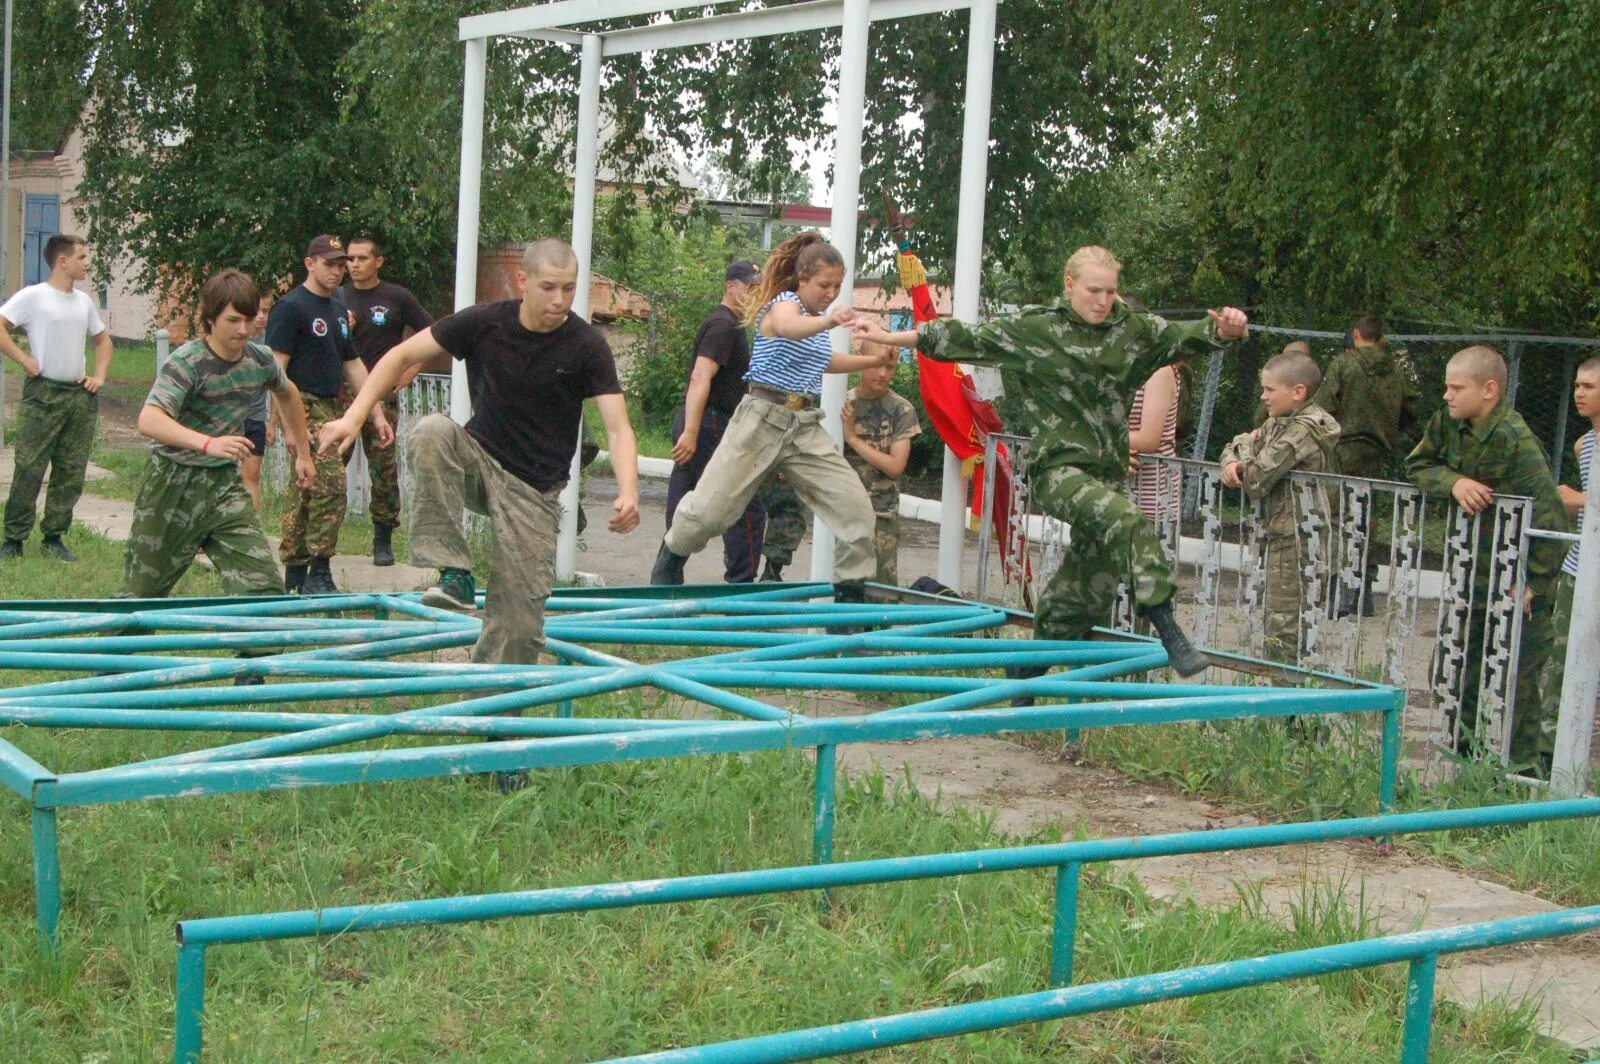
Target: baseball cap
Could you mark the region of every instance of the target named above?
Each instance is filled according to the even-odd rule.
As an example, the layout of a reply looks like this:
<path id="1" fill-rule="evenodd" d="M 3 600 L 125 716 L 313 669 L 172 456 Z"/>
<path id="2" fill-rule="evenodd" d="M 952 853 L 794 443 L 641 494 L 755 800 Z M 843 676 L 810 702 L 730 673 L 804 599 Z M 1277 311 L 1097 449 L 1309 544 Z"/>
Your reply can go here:
<path id="1" fill-rule="evenodd" d="M 322 234 L 314 238 L 307 247 L 306 257 L 310 258 L 333 259 L 347 259 L 348 255 L 340 238 L 334 235 Z"/>
<path id="2" fill-rule="evenodd" d="M 749 284 L 755 283 L 759 277 L 759 268 L 752 262 L 748 260 L 736 260 L 729 265 L 725 272 L 725 281 L 736 281 Z"/>

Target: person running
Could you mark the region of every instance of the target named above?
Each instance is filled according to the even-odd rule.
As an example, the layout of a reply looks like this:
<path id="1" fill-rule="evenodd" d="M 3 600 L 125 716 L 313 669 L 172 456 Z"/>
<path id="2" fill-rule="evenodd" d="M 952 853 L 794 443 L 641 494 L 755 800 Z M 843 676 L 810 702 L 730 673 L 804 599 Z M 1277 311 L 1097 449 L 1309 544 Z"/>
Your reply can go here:
<path id="1" fill-rule="evenodd" d="M 51 270 L 47 280 L 21 289 L 0 307 L 0 350 L 26 373 L 14 431 L 14 473 L 4 513 L 4 538 L 0 545 L 0 559 L 20 557 L 35 520 L 38 495 L 48 469 L 49 483 L 40 527 L 43 553 L 69 563 L 78 559 L 62 540 L 70 526 L 75 506 L 80 497 L 97 426 L 98 394 L 108 373 L 112 352 L 111 337 L 90 296 L 74 287 L 88 276 L 89 255 L 82 237 L 58 233 L 46 240 L 43 255 Z M 30 352 L 23 352 L 9 333 L 17 326 L 27 330 Z M 95 353 L 93 373 L 86 373 L 85 344 L 92 337 Z"/>
<path id="2" fill-rule="evenodd" d="M 383 356 L 407 336 L 429 327 L 434 320 L 407 288 L 379 277 L 384 261 L 384 247 L 371 236 L 361 236 L 348 242 L 348 279 L 338 292 L 351 317 L 354 348 L 369 374 Z M 368 464 L 371 489 L 370 513 L 373 525 L 373 563 L 377 566 L 393 566 L 392 536 L 400 521 L 400 497 L 398 448 L 382 444 L 375 422 L 368 422 L 362 429 L 362 445 Z M 381 409 L 389 426 L 399 429 L 399 392 L 423 369 L 419 363 L 404 375 L 393 392 L 381 400 Z"/>
<path id="3" fill-rule="evenodd" d="M 411 562 L 440 569 L 439 581 L 422 595 L 424 604 L 461 610 L 476 610 L 471 551 L 461 519 L 466 509 L 488 515 L 493 539 L 492 572 L 482 629 L 471 654 L 480 663 L 534 663 L 543 647 L 545 603 L 551 592 L 562 509 L 559 501 L 579 439 L 584 399 L 594 398 L 604 423 L 618 492 L 609 528 L 621 534 L 638 526 L 637 446 L 611 351 L 604 337 L 572 310 L 579 267 L 575 251 L 562 240 L 544 239 L 528 245 L 517 275 L 523 297 L 469 307 L 443 318 L 389 350 L 343 416 L 322 427 L 319 454 L 331 460 L 354 443 L 369 412 L 411 369 L 447 352 L 465 364 L 474 415 L 463 428 L 443 413 L 422 418 L 411 432 L 409 458 L 415 476 Z"/>
<path id="4" fill-rule="evenodd" d="M 1172 323 L 1146 311 L 1135 310 L 1117 298 L 1121 264 L 1107 248 L 1088 246 L 1076 250 L 1064 266 L 1064 298 L 975 326 L 952 320 L 931 321 L 912 331 L 889 333 L 871 324 L 858 329 L 858 338 L 895 347 L 913 346 L 933 359 L 994 366 L 1016 378 L 1027 421 L 1036 427 L 1031 454 L 1032 490 L 1043 511 L 1071 527 L 1071 549 L 1037 601 L 1035 633 L 1045 639 L 1082 640 L 1109 618 L 1120 582 L 1130 578 L 1137 613 L 1155 626 L 1173 669 L 1185 677 L 1206 668 L 1206 656 L 1194 649 L 1173 613 L 1171 601 L 1176 591 L 1171 566 L 1153 530 L 1122 489 L 1128 461 L 1128 410 L 1133 393 L 1158 368 L 1246 336 L 1248 323 L 1244 312 L 1228 307 L 1197 322 Z M 1018 679 L 1043 675 L 1048 666 L 1013 670 Z"/>
<path id="5" fill-rule="evenodd" d="M 842 602 L 858 602 L 864 599 L 864 581 L 875 572 L 874 519 L 870 497 L 822 424 L 819 394 L 824 373 L 847 373 L 893 362 L 894 352 L 871 356 L 834 353 L 828 330 L 856 323 L 856 311 L 847 305 L 828 311 L 839 295 L 845 274 L 842 255 L 812 230 L 787 239 L 772 253 L 746 306 L 746 319 L 757 327 L 750 368 L 745 378 L 749 385 L 696 489 L 682 499 L 651 570 L 651 584 L 682 584 L 685 561 L 737 520 L 773 468 L 782 470 L 802 500 L 819 514 L 837 538 L 835 598 Z"/>
<path id="6" fill-rule="evenodd" d="M 680 500 L 697 486 L 747 388 L 743 380 L 750 363 L 749 345 L 739 312 L 760 276 L 757 267 L 749 260 L 738 260 L 726 267 L 723 299 L 701 324 L 694 341 L 690 371 L 684 403 L 672 424 L 674 466 L 668 484 L 666 524 L 670 530 Z M 762 553 L 766 516 L 758 496 L 753 496 L 743 512 L 723 534 L 725 577 L 727 583 L 754 582 Z"/>
<path id="7" fill-rule="evenodd" d="M 274 395 L 295 446 L 296 481 L 308 488 L 316 473 L 300 395 L 268 348 L 249 342 L 258 309 L 259 291 L 252 278 L 232 268 L 210 277 L 202 289 L 200 315 L 202 338 L 177 347 L 159 373 L 137 418 L 139 432 L 152 441 L 150 458 L 141 481 L 125 556 L 122 597 L 166 597 L 202 549 L 207 553 L 229 595 L 283 594 L 284 584 L 252 500 L 239 469 L 254 449 L 244 430 L 263 395 Z"/>
<path id="8" fill-rule="evenodd" d="M 311 434 L 342 415 L 341 386 L 359 391 L 368 375 L 351 342 L 348 309 L 335 297 L 348 256 L 339 238 L 321 234 L 310 242 L 304 260 L 306 280 L 274 304 L 267 323 L 266 342 L 301 393 Z M 292 484 L 285 494 L 279 555 L 285 566 L 285 581 L 290 591 L 308 595 L 337 593 L 330 567 L 346 511 L 346 485 L 343 461 L 337 457 L 318 459 L 316 480 L 308 490 Z M 382 447 L 392 442 L 394 433 L 381 407 L 371 412 Z"/>

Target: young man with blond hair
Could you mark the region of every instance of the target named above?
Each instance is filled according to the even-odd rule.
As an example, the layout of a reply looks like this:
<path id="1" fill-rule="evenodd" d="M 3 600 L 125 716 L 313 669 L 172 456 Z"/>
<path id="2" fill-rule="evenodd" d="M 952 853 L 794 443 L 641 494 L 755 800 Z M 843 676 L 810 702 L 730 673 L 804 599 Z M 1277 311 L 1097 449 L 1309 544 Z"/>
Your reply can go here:
<path id="1" fill-rule="evenodd" d="M 1521 416 L 1505 402 L 1507 363 L 1497 350 L 1481 345 L 1465 348 L 1454 355 L 1445 369 L 1444 409 L 1433 415 L 1406 464 L 1411 481 L 1430 495 L 1450 499 L 1470 516 L 1491 509 L 1497 493 L 1533 498 L 1533 526 L 1561 532 L 1569 528 L 1567 512 L 1542 447 Z M 1539 539 L 1529 547 L 1527 594 L 1520 607 L 1525 611 L 1517 673 L 1509 759 L 1547 777 L 1553 748 L 1555 717 L 1542 678 L 1556 638 L 1553 626 L 1555 581 L 1564 553 L 1559 542 Z M 1464 754 L 1480 753 L 1483 743 L 1477 734 L 1478 668 L 1483 659 L 1490 573 L 1487 561 L 1493 520 L 1479 522 L 1476 550 L 1484 555 L 1475 567 L 1474 603 L 1466 645 L 1467 677 L 1463 685 L 1457 729 L 1457 752 Z"/>
<path id="2" fill-rule="evenodd" d="M 896 346 L 913 346 L 933 359 L 994 366 L 1014 379 L 1028 421 L 1036 427 L 1030 457 L 1033 493 L 1043 511 L 1071 526 L 1071 551 L 1037 601 L 1036 631 L 1040 638 L 1078 640 L 1109 620 L 1119 584 L 1130 580 L 1137 612 L 1157 629 L 1171 665 L 1181 676 L 1193 675 L 1207 666 L 1205 656 L 1194 649 L 1174 616 L 1171 601 L 1176 590 L 1171 567 L 1152 529 L 1122 490 L 1128 459 L 1128 413 L 1134 391 L 1158 368 L 1246 336 L 1247 315 L 1231 306 L 1193 323 L 1172 323 L 1118 299 L 1121 263 L 1104 247 L 1088 246 L 1076 250 L 1064 266 L 1064 298 L 975 326 L 949 319 L 926 323 L 917 330 L 890 334 L 874 326 L 857 327 L 861 339 Z M 1045 668 L 1014 670 L 1017 676 L 1043 675 Z"/>

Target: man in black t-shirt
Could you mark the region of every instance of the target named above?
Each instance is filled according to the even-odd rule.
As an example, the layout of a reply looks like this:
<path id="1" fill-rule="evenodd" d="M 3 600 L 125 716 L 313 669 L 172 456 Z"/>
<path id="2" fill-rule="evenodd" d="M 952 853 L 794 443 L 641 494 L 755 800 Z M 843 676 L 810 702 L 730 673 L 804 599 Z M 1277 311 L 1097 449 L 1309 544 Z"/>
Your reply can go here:
<path id="1" fill-rule="evenodd" d="M 748 341 L 740 312 L 760 273 L 751 261 L 739 260 L 726 267 L 724 299 L 701 324 L 695 339 L 684 405 L 675 418 L 672 426 L 674 467 L 669 482 L 665 524 L 669 529 L 680 500 L 696 487 L 746 389 L 744 378 L 750 359 Z M 762 553 L 766 516 L 758 495 L 753 497 L 741 517 L 723 533 L 725 579 L 729 584 L 754 581 Z"/>
<path id="2" fill-rule="evenodd" d="M 571 311 L 579 266 L 571 246 L 548 238 L 528 245 L 517 279 L 524 287 L 522 299 L 480 304 L 451 314 L 396 346 L 380 361 L 344 416 L 320 431 L 320 454 L 332 455 L 349 447 L 366 416 L 408 371 L 445 351 L 464 362 L 475 412 L 464 428 L 440 413 L 419 420 L 408 444 L 415 477 L 410 560 L 442 570 L 439 581 L 422 595 L 425 604 L 464 610 L 476 609 L 470 548 L 461 521 L 464 508 L 488 515 L 493 535 L 492 575 L 483 627 L 472 653 L 474 662 L 533 663 L 543 646 L 544 603 L 551 590 L 561 511 L 559 500 L 580 435 L 583 400 L 594 397 L 604 422 L 618 491 L 609 528 L 623 534 L 638 526 L 637 447 L 610 348 L 600 333 Z"/>
<path id="3" fill-rule="evenodd" d="M 320 235 L 311 241 L 305 257 L 306 280 L 275 303 L 270 311 L 264 339 L 301 393 L 311 436 L 345 412 L 340 393 L 345 384 L 352 393 L 364 386 L 368 375 L 351 341 L 348 310 L 335 294 L 345 269 L 347 254 L 338 236 Z M 346 510 L 346 486 L 343 462 L 337 456 L 316 461 L 316 477 L 312 488 L 304 491 L 292 483 L 286 490 L 279 552 L 288 589 L 303 594 L 336 594 L 330 566 Z M 382 409 L 371 411 L 380 448 L 393 442 L 393 430 Z"/>
<path id="4" fill-rule="evenodd" d="M 348 279 L 338 292 L 351 316 L 354 349 L 369 373 L 383 356 L 409 334 L 428 328 L 434 321 L 408 289 L 379 277 L 384 261 L 384 249 L 374 238 L 363 236 L 348 241 Z M 371 496 L 370 512 L 373 525 L 373 561 L 376 566 L 393 566 L 392 534 L 400 519 L 398 447 L 379 447 L 375 425 L 369 422 L 363 429 L 362 441 L 370 472 Z M 399 390 L 409 383 L 421 369 L 420 364 L 405 374 L 395 391 L 381 400 L 381 408 L 389 424 L 399 430 Z"/>

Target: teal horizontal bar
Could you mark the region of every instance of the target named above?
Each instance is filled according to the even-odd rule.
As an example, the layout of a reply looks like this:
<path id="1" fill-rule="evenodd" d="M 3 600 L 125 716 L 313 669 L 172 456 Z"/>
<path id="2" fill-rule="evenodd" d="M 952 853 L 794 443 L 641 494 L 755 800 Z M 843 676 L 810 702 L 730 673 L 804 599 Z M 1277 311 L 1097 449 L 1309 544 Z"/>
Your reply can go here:
<path id="1" fill-rule="evenodd" d="M 421 735 L 445 735 L 548 736 L 602 734 L 624 731 L 699 727 L 711 725 L 736 726 L 737 722 L 630 718 L 592 718 L 474 717 L 451 716 L 398 718 L 382 714 L 298 713 L 255 711 L 227 711 L 95 708 L 20 707 L 0 705 L 0 725 L 138 730 L 203 731 L 289 733 L 314 731 L 336 724 L 364 721 L 393 721 L 392 734 Z"/>
<path id="2" fill-rule="evenodd" d="M 0 738 L 0 782 L 25 799 L 32 801 L 35 784 L 56 778 L 54 774 L 8 741 Z"/>

